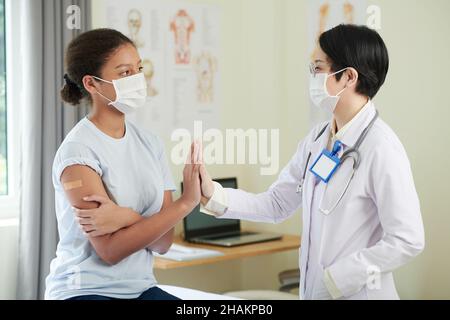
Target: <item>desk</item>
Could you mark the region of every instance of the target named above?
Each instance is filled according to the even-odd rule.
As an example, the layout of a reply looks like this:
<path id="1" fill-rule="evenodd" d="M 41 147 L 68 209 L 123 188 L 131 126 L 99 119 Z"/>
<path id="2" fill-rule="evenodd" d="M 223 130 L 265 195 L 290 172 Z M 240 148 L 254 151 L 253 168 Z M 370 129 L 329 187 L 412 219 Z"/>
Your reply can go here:
<path id="1" fill-rule="evenodd" d="M 160 258 L 156 258 L 154 264 L 154 269 L 171 269 L 192 266 L 209 264 L 224 261 L 242 258 L 262 255 L 297 249 L 300 247 L 300 237 L 292 235 L 283 235 L 282 239 L 278 240 L 238 246 L 229 248 L 210 245 L 193 244 L 185 241 L 179 236 L 175 238 L 174 242 L 184 246 L 209 249 L 223 252 L 225 255 L 188 261 L 177 261 Z"/>

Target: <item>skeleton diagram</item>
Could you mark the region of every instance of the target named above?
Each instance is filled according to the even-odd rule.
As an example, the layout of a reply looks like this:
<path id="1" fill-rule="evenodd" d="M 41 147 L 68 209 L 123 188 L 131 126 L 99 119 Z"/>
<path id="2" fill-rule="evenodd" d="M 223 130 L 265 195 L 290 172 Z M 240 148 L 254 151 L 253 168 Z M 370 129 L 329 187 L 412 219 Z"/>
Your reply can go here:
<path id="1" fill-rule="evenodd" d="M 354 22 L 354 7 L 351 3 L 347 2 L 348 3 L 345 3 L 343 8 L 345 20 L 346 20 L 346 23 L 353 24 Z"/>
<path id="2" fill-rule="evenodd" d="M 326 31 L 327 21 L 329 17 L 330 6 L 329 3 L 325 3 L 320 7 L 319 12 L 319 28 L 317 38 L 318 39 L 322 33 Z M 347 23 L 353 23 L 354 19 L 354 7 L 351 3 L 347 2 L 343 5 L 343 11 L 346 24 Z M 316 55 L 317 45 L 316 47 L 312 54 L 312 58 Z"/>
<path id="3" fill-rule="evenodd" d="M 170 30 L 174 33 L 175 47 L 175 60 L 176 64 L 189 64 L 191 59 L 190 42 L 191 33 L 195 31 L 195 24 L 193 19 L 189 16 L 185 10 L 179 10 L 176 15 L 173 19 L 170 24 Z"/>
<path id="4" fill-rule="evenodd" d="M 140 48 L 144 46 L 145 44 L 144 42 L 139 35 L 142 24 L 142 16 L 141 12 L 136 9 L 131 9 L 128 14 L 128 19 L 127 17 L 129 33 L 129 38 L 133 41 L 136 46 L 136 47 Z"/>
<path id="5" fill-rule="evenodd" d="M 147 84 L 147 90 L 148 96 L 152 97 L 157 96 L 158 92 L 154 87 L 152 84 L 152 79 L 154 75 L 154 66 L 151 60 L 147 59 L 144 59 L 142 63 L 144 77 L 145 77 Z"/>
<path id="6" fill-rule="evenodd" d="M 194 59 L 195 70 L 197 75 L 197 96 L 199 102 L 205 104 L 213 102 L 214 96 L 214 76 L 217 69 L 217 60 L 209 53 L 204 52 L 200 55 Z"/>

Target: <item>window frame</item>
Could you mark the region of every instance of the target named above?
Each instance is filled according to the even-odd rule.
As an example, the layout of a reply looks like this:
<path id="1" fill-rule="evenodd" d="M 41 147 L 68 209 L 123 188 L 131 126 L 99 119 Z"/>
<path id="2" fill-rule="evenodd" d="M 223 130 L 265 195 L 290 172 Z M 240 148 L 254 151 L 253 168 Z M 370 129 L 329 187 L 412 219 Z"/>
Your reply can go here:
<path id="1" fill-rule="evenodd" d="M 20 1 L 9 0 L 5 0 L 5 29 L 6 63 L 6 95 L 7 129 L 7 135 L 8 191 L 8 195 L 0 196 L 0 219 L 11 219 L 18 218 L 20 207 L 20 144 L 20 120 L 19 116 L 20 112 L 19 108 L 14 108 L 13 106 L 21 106 L 20 96 L 21 86 L 20 53 L 20 28 L 19 19 L 11 19 L 20 12 Z M 9 71 L 14 69 L 14 73 Z"/>

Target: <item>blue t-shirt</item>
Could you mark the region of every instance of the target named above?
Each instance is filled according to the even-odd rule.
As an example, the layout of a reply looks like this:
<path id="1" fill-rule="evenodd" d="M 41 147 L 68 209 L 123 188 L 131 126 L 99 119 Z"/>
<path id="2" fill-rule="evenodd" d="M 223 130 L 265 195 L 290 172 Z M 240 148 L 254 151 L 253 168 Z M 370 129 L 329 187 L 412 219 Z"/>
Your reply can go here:
<path id="1" fill-rule="evenodd" d="M 52 176 L 55 193 L 55 205 L 58 224 L 59 240 L 55 257 L 51 262 L 49 275 L 46 280 L 46 299 L 65 299 L 76 296 L 93 294 L 125 299 L 138 297 L 142 292 L 157 284 L 153 272 L 153 256 L 151 250 L 143 249 L 133 254 L 113 266 L 107 264 L 99 258 L 91 244 L 79 227 L 69 201 L 65 194 L 60 178 L 65 168 L 72 165 L 83 165 L 88 166 L 97 172 L 101 178 L 108 193 L 119 206 L 131 208 L 142 215 L 147 217 L 160 211 L 165 190 L 176 190 L 173 181 L 166 158 L 162 141 L 156 136 L 140 129 L 127 120 L 124 138 L 117 139 L 110 137 L 97 128 L 88 118 L 83 118 L 69 133 L 58 150 L 53 163 Z"/>

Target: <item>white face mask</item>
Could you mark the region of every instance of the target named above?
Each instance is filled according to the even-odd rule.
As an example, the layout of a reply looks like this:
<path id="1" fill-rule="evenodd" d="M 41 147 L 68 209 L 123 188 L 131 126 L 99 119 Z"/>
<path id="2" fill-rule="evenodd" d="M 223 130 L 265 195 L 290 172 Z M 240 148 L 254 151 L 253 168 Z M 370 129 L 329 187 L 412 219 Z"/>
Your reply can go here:
<path id="1" fill-rule="evenodd" d="M 137 109 L 145 105 L 147 101 L 147 83 L 143 73 L 139 73 L 134 75 L 122 78 L 115 80 L 109 81 L 93 76 L 94 78 L 107 83 L 113 84 L 115 90 L 116 96 L 116 100 L 112 101 L 97 91 L 98 94 L 110 102 L 108 105 L 111 105 L 124 114 L 128 114 L 133 112 Z"/>
<path id="2" fill-rule="evenodd" d="M 335 109 L 340 98 L 340 94 L 345 91 L 346 87 L 334 96 L 332 96 L 328 93 L 327 86 L 327 79 L 330 77 L 349 69 L 350 68 L 345 68 L 341 70 L 332 74 L 322 73 L 310 74 L 310 95 L 311 99 L 315 106 L 324 110 L 328 112 L 333 113 Z"/>

